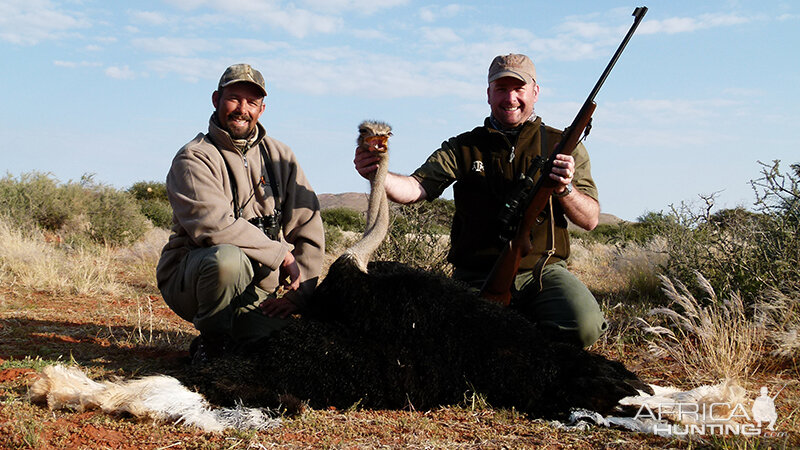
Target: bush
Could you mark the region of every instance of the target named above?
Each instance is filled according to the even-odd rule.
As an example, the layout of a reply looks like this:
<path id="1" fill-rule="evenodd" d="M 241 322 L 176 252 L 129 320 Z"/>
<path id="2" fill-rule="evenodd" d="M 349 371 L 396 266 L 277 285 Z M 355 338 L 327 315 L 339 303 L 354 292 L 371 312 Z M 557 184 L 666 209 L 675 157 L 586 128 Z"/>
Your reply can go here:
<path id="1" fill-rule="evenodd" d="M 662 212 L 648 212 L 638 218 L 636 222 L 631 222 L 623 221 L 616 224 L 601 224 L 591 231 L 578 231 L 575 236 L 580 238 L 586 242 L 594 242 L 604 244 L 624 244 L 629 242 L 633 242 L 640 245 L 645 245 L 658 236 L 659 232 L 667 225 L 674 221 L 673 217 Z"/>
<path id="2" fill-rule="evenodd" d="M 20 176 L 18 180 L 7 174 L 0 182 L 0 211 L 9 218 L 11 222 L 23 228 L 31 226 L 35 226 L 44 230 L 55 231 L 63 227 L 74 214 L 75 209 L 81 209 L 82 198 L 80 185 L 71 182 L 61 186 L 51 173 L 31 172 Z"/>
<path id="3" fill-rule="evenodd" d="M 344 242 L 344 237 L 343 233 L 341 229 L 326 222 L 323 222 L 324 233 L 325 239 L 325 244 L 326 252 L 331 253 L 336 252 L 339 248 L 343 246 Z"/>
<path id="4" fill-rule="evenodd" d="M 330 208 L 322 211 L 321 214 L 324 224 L 338 228 L 343 231 L 348 231 L 363 232 L 365 227 L 365 218 L 363 214 L 350 208 L 339 207 L 337 208 Z"/>
<path id="5" fill-rule="evenodd" d="M 139 181 L 141 182 L 134 183 L 127 191 L 138 200 L 158 200 L 168 202 L 167 190 L 165 183 L 161 182 L 147 181 Z"/>
<path id="6" fill-rule="evenodd" d="M 172 218 L 173 212 L 167 196 L 166 185 L 162 182 L 153 182 L 141 181 L 134 184 L 127 192 L 131 194 L 137 201 L 140 207 L 141 213 L 150 220 L 153 225 L 160 228 L 170 228 L 172 225 Z"/>
<path id="7" fill-rule="evenodd" d="M 92 198 L 87 211 L 89 222 L 89 232 L 94 241 L 111 245 L 125 245 L 135 242 L 144 235 L 148 228 L 147 218 L 141 213 L 141 208 L 137 202 L 129 193 L 106 186 L 97 185 L 90 186 L 89 194 Z"/>
<path id="8" fill-rule="evenodd" d="M 169 229 L 172 225 L 173 212 L 170 204 L 164 201 L 147 199 L 148 200 L 139 200 L 138 203 L 140 208 L 140 212 L 156 227 Z"/>
<path id="9" fill-rule="evenodd" d="M 425 228 L 424 233 L 440 235 L 449 235 L 452 218 L 455 212 L 455 205 L 453 201 L 444 199 L 436 199 L 429 202 L 422 202 L 412 205 L 407 205 L 400 208 L 395 216 L 395 222 L 393 227 L 397 228 L 397 232 L 406 232 L 413 233 L 421 225 Z"/>
<path id="10" fill-rule="evenodd" d="M 751 182 L 757 198 L 754 212 L 738 208 L 711 213 L 715 206 L 714 195 L 702 196 L 705 205 L 696 207 L 683 203 L 677 207 L 672 207 L 671 217 L 656 228 L 668 241 L 669 262 L 667 270 L 669 276 L 690 285 L 696 271 L 702 273 L 716 292 L 738 292 L 746 303 L 752 305 L 760 294 L 771 288 L 783 292 L 800 291 L 800 273 L 796 270 L 800 262 L 800 242 L 797 238 L 800 228 L 800 164 L 791 165 L 791 172 L 781 173 L 778 160 L 771 165 L 762 164 L 762 177 Z"/>
<path id="11" fill-rule="evenodd" d="M 433 201 L 401 206 L 393 210 L 392 220 L 387 238 L 378 249 L 373 259 L 397 261 L 425 270 L 447 274 L 451 273 L 452 269 L 446 258 L 449 247 L 449 223 L 452 219 L 454 208 L 453 202 L 448 200 L 435 200 Z"/>
<path id="12" fill-rule="evenodd" d="M 65 241 L 74 245 L 91 241 L 111 245 L 120 245 L 132 242 L 140 238 L 148 228 L 147 221 L 134 197 L 129 193 L 96 183 L 91 175 L 84 175 L 79 183 L 71 182 L 62 184 L 50 174 L 34 172 L 20 175 L 19 180 L 7 175 L 0 182 L 0 215 L 4 215 L 16 227 L 20 229 L 32 228 L 53 232 L 62 236 Z"/>

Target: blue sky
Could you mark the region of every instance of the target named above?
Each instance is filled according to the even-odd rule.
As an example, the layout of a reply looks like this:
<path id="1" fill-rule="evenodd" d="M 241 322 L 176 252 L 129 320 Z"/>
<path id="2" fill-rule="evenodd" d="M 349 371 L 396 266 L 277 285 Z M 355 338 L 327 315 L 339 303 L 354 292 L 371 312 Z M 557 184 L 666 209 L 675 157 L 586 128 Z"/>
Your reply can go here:
<path id="1" fill-rule="evenodd" d="M 262 71 L 267 81 L 267 109 L 261 120 L 270 135 L 292 146 L 317 193 L 365 192 L 369 185 L 351 168 L 357 125 L 363 119 L 385 120 L 393 126 L 391 171 L 410 174 L 445 139 L 480 124 L 488 113 L 485 73 L 493 56 L 513 52 L 529 54 L 536 63 L 541 92 L 535 111 L 550 125 L 562 128 L 570 123 L 630 25 L 636 4 L 618 1 L 472 1 L 455 3 L 402 0 L 174 0 L 130 2 L 90 0 L 0 0 L 0 82 L 4 90 L 0 113 L 0 170 L 15 176 L 35 170 L 50 173 L 63 182 L 94 172 L 96 180 L 124 188 L 143 180 L 163 181 L 175 151 L 205 128 L 212 110 L 211 93 L 227 65 L 246 61 Z M 720 207 L 751 206 L 754 199 L 748 180 L 759 177 L 758 161 L 800 162 L 795 145 L 800 113 L 800 5 L 790 1 L 691 1 L 649 1 L 647 16 L 600 93 L 588 146 L 603 211 L 628 219 L 717 192 Z"/>

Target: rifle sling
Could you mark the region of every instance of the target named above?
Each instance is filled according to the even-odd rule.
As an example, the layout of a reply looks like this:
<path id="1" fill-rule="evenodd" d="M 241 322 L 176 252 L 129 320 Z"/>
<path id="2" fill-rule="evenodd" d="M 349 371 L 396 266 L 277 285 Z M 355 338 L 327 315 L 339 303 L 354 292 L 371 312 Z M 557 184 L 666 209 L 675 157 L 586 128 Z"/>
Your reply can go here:
<path id="1" fill-rule="evenodd" d="M 532 270 L 532 273 L 536 280 L 535 291 L 529 294 L 529 299 L 538 294 L 542 289 L 542 278 L 543 270 L 551 256 L 555 253 L 555 227 L 553 201 L 552 196 L 548 200 L 548 205 L 550 226 L 548 232 L 548 248 L 545 254 L 541 256 Z M 549 151 L 547 145 L 546 131 L 543 122 L 540 129 L 540 145 L 542 161 L 547 161 L 549 156 Z M 543 171 L 540 176 L 546 175 Z M 521 306 L 518 300 L 517 306 Z"/>
<path id="2" fill-rule="evenodd" d="M 542 289 L 542 278 L 543 270 L 548 260 L 556 251 L 554 239 L 555 230 L 552 197 L 547 201 L 548 203 L 550 226 L 548 232 L 548 250 L 537 262 L 537 263 L 532 270 L 537 282 L 536 287 L 535 295 L 539 293 Z"/>

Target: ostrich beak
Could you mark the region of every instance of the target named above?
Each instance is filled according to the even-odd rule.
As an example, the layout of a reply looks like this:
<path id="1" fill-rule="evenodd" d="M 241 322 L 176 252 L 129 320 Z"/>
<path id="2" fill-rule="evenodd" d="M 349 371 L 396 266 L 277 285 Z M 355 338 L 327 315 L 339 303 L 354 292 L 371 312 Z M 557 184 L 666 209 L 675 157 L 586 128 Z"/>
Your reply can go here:
<path id="1" fill-rule="evenodd" d="M 365 139 L 365 143 L 366 143 L 369 151 L 379 153 L 385 153 L 388 149 L 388 136 L 382 135 L 376 135 Z"/>

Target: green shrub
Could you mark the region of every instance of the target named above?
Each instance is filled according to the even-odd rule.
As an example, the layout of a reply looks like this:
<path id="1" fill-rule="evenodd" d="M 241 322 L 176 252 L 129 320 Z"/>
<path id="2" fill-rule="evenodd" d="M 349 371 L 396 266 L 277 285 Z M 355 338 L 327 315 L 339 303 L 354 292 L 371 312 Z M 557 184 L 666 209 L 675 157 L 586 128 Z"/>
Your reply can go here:
<path id="1" fill-rule="evenodd" d="M 575 234 L 583 240 L 587 242 L 595 242 L 603 244 L 624 244 L 628 242 L 633 242 L 640 245 L 645 245 L 659 234 L 662 229 L 670 224 L 675 222 L 674 217 L 665 214 L 661 212 L 648 212 L 641 216 L 634 222 L 623 221 L 616 224 L 601 224 L 591 231 L 577 231 Z"/>
<path id="2" fill-rule="evenodd" d="M 448 200 L 436 200 L 432 202 L 422 202 L 414 204 L 401 206 L 393 209 L 392 220 L 388 236 L 378 249 L 373 259 L 397 261 L 422 269 L 447 274 L 452 273 L 452 268 L 446 260 L 446 256 L 449 249 L 449 223 L 452 219 L 453 202 Z"/>
<path id="3" fill-rule="evenodd" d="M 141 213 L 150 220 L 155 227 L 164 228 L 170 228 L 172 225 L 172 218 L 173 212 L 167 196 L 166 184 L 162 182 L 145 181 L 141 181 L 136 183 L 127 190 L 137 201 L 140 206 Z"/>
<path id="4" fill-rule="evenodd" d="M 88 242 L 95 242 L 112 245 L 123 245 L 134 241 L 141 237 L 149 226 L 135 198 L 129 193 L 96 183 L 91 175 L 84 175 L 79 182 L 60 183 L 52 174 L 37 172 L 23 174 L 17 179 L 7 174 L 0 182 L 0 214 L 5 215 L 17 228 L 24 229 L 33 227 L 61 234 L 65 241 L 73 245 L 82 245 Z"/>
<path id="5" fill-rule="evenodd" d="M 48 231 L 55 231 L 63 227 L 74 214 L 75 210 L 81 208 L 82 197 L 80 185 L 71 182 L 62 186 L 50 173 L 32 172 L 20 175 L 18 180 L 7 174 L 0 182 L 0 210 L 14 223 L 21 227 L 35 226 Z"/>
<path id="6" fill-rule="evenodd" d="M 789 172 L 781 173 L 778 160 L 771 165 L 762 164 L 762 177 L 751 182 L 756 194 L 755 211 L 748 211 L 741 207 L 711 213 L 715 206 L 714 195 L 703 196 L 704 204 L 699 207 L 684 204 L 672 208 L 671 219 L 660 224 L 657 231 L 667 239 L 669 258 L 667 266 L 668 275 L 690 285 L 697 271 L 702 273 L 716 292 L 738 292 L 746 303 L 751 304 L 765 291 L 771 288 L 783 292 L 797 291 L 800 287 L 800 242 L 797 237 L 800 231 L 800 165 L 794 164 Z"/>
<path id="7" fill-rule="evenodd" d="M 344 235 L 341 229 L 326 222 L 323 222 L 325 241 L 326 252 L 330 252 L 334 253 L 342 247 L 344 243 Z"/>
<path id="8" fill-rule="evenodd" d="M 363 214 L 350 208 L 339 207 L 337 208 L 330 208 L 322 211 L 321 213 L 323 222 L 330 226 L 337 227 L 343 231 L 348 231 L 363 232 L 365 227 L 365 218 Z"/>
<path id="9" fill-rule="evenodd" d="M 133 184 L 127 191 L 138 200 L 160 200 L 168 203 L 168 199 L 166 186 L 164 182 L 146 181 L 141 181 Z"/>
<path id="10" fill-rule="evenodd" d="M 148 229 L 147 218 L 142 214 L 141 209 L 136 199 L 126 192 L 117 190 L 109 186 L 92 186 L 89 195 L 93 197 L 87 212 L 90 224 L 89 233 L 94 240 L 101 243 L 112 245 L 124 245 L 132 243 L 141 238 Z"/>
<path id="11" fill-rule="evenodd" d="M 161 228 L 171 228 L 173 212 L 169 202 L 153 199 L 147 199 L 145 200 L 138 200 L 140 211 L 143 215 L 149 219 L 153 226 Z"/>

